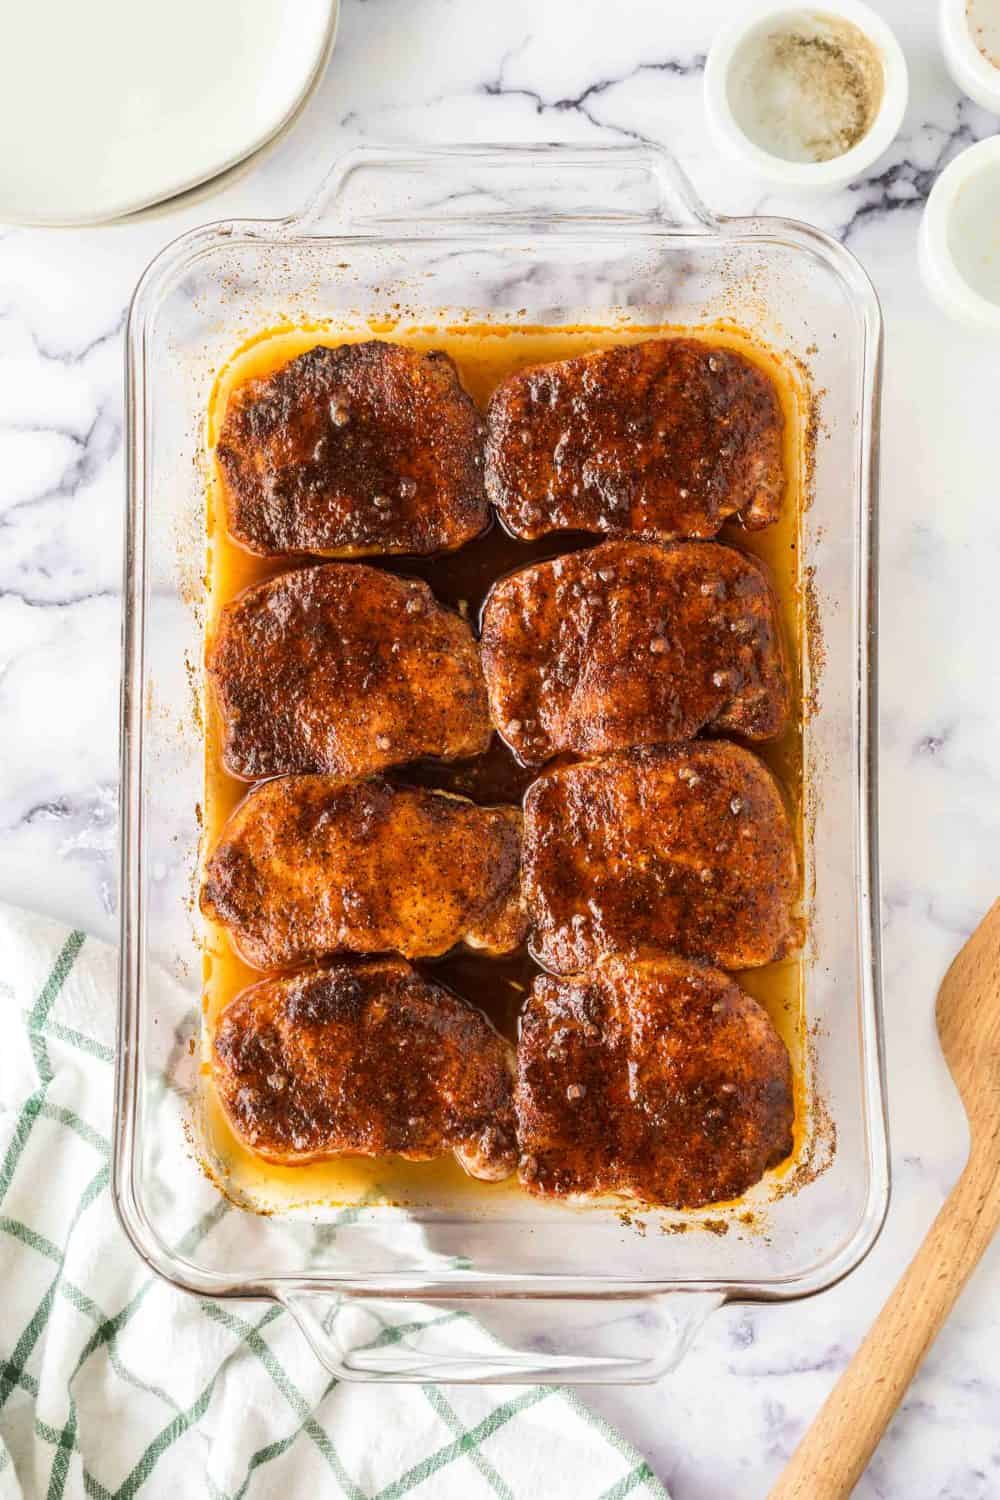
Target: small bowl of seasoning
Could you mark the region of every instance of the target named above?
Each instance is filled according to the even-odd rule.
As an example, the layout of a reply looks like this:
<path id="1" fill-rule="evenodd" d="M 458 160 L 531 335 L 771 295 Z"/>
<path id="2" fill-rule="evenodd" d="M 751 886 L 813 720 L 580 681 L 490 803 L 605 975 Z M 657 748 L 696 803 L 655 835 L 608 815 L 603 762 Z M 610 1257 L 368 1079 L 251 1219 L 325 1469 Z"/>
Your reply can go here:
<path id="1" fill-rule="evenodd" d="M 705 99 L 709 123 L 722 149 L 762 179 L 791 188 L 834 191 L 860 176 L 889 146 L 900 128 L 908 96 L 907 68 L 898 42 L 885 21 L 860 0 L 838 0 L 832 5 L 815 10 L 783 4 L 758 5 L 722 28 L 713 41 L 705 67 Z"/>
<path id="2" fill-rule="evenodd" d="M 956 156 L 938 177 L 929 196 L 921 222 L 919 242 L 919 262 L 925 285 L 938 306 L 970 328 L 1000 334 L 1000 136 L 989 136 Z"/>
<path id="3" fill-rule="evenodd" d="M 939 16 L 942 49 L 948 69 L 956 85 L 970 98 L 989 111 L 1000 112 L 1000 0 L 941 0 Z"/>

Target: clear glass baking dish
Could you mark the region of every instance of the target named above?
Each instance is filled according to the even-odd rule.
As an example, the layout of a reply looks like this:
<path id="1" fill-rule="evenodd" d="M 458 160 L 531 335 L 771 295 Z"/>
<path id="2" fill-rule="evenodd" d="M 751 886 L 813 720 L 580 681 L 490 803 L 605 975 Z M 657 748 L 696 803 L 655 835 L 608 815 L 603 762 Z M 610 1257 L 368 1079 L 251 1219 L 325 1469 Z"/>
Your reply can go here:
<path id="1" fill-rule="evenodd" d="M 876 476 L 881 320 L 872 285 L 849 252 L 813 227 L 780 218 L 715 219 L 666 153 L 647 148 L 472 148 L 403 152 L 370 149 L 342 159 L 305 212 L 282 221 L 226 221 L 190 232 L 164 250 L 145 273 L 133 299 L 127 331 L 128 481 L 122 739 L 121 970 L 114 1193 L 122 1223 L 148 1265 L 176 1285 L 205 1296 L 273 1298 L 290 1308 L 328 1368 L 347 1380 L 652 1380 L 675 1363 L 704 1315 L 725 1300 L 794 1300 L 826 1288 L 853 1269 L 875 1242 L 887 1208 L 889 1182 L 882 1060 L 876 824 Z M 813 402 L 809 455 L 811 502 L 802 517 L 800 544 L 809 591 L 810 649 L 802 651 L 809 927 L 806 968 L 808 1139 L 798 1171 L 727 1209 L 684 1215 L 565 1209 L 520 1197 L 408 1207 L 379 1203 L 254 1215 L 232 1206 L 205 1175 L 192 1129 L 199 1084 L 201 940 L 196 904 L 202 786 L 201 681 L 205 543 L 203 421 L 215 372 L 241 342 L 264 327 L 318 318 L 444 323 L 454 319 L 552 325 L 730 321 L 808 370 Z"/>

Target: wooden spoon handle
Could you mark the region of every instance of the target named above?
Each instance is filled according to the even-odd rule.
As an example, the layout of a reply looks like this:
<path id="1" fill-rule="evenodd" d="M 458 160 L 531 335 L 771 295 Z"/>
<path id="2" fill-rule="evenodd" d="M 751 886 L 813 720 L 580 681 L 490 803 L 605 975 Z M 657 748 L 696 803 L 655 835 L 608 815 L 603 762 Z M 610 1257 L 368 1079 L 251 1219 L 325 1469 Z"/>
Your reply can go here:
<path id="1" fill-rule="evenodd" d="M 991 1141 L 980 1143 L 921 1246 L 774 1487 L 768 1500 L 845 1500 L 860 1479 L 900 1401 L 964 1285 L 1000 1223 L 1000 1142 Z"/>

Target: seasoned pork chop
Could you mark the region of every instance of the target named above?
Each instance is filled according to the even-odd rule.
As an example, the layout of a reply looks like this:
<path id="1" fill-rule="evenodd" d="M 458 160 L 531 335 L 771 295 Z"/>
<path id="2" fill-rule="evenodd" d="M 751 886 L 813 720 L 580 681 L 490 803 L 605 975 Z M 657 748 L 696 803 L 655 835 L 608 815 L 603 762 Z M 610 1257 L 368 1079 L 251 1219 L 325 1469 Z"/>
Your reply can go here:
<path id="1" fill-rule="evenodd" d="M 592 972 L 566 979 L 539 976 L 523 1014 L 518 1049 L 517 1111 L 521 1182 L 532 1192 L 545 1195 L 624 1194 L 653 1205 L 687 1209 L 739 1196 L 791 1151 L 794 1108 L 789 1056 L 763 1008 L 721 971 L 672 958 L 640 962 L 612 960 Z"/>
<path id="2" fill-rule="evenodd" d="M 511 1050 L 480 1012 L 395 959 L 312 969 L 259 983 L 238 995 L 221 1015 L 214 1038 L 212 1065 L 220 1100 L 237 1135 L 254 1152 L 272 1162 L 293 1166 L 336 1155 L 399 1156 L 422 1161 L 452 1152 L 471 1175 L 490 1181 L 509 1176 L 516 1163 Z"/>
<path id="3" fill-rule="evenodd" d="M 658 544 L 623 539 L 523 569 L 495 584 L 483 612 L 481 648 L 493 716 L 505 740 L 524 763 L 539 764 L 560 752 L 600 753 L 625 747 L 690 738 L 708 726 L 762 740 L 779 734 L 789 720 L 789 674 L 775 597 L 761 565 L 751 557 L 715 543 Z"/>
<path id="4" fill-rule="evenodd" d="M 779 517 L 784 489 L 781 406 L 772 380 L 750 360 L 732 350 L 689 339 L 669 338 L 616 346 L 555 363 L 528 368 L 509 377 L 495 391 L 487 412 L 486 489 L 509 531 L 527 540 L 560 528 L 657 538 L 714 537 L 728 517 L 737 515 L 748 529 L 766 526 Z"/>
<path id="5" fill-rule="evenodd" d="M 230 817 L 208 865 L 201 896 L 202 912 L 225 925 L 244 959 L 258 968 L 281 967 L 332 954 L 397 952 L 410 959 L 441 955 L 460 942 L 502 953 L 518 947 L 525 937 L 519 878 L 521 815 L 514 807 L 485 808 L 447 794 L 397 787 L 378 779 L 349 783 L 325 775 L 275 778 L 254 789 Z"/>
<path id="6" fill-rule="evenodd" d="M 296 552 L 342 557 L 397 553 L 425 554 L 453 550 L 483 531 L 488 515 L 482 472 L 482 423 L 450 357 L 440 352 L 424 354 L 391 343 L 372 341 L 335 347 L 319 346 L 295 358 L 272 375 L 244 383 L 230 397 L 215 452 L 222 472 L 228 531 L 248 551 L 266 555 Z"/>
<path id="7" fill-rule="evenodd" d="M 799 893 L 794 839 L 779 788 L 770 771 L 749 750 L 718 740 L 625 751 L 548 772 L 533 783 L 524 800 L 523 889 L 532 929 L 532 949 L 547 968 L 562 975 L 590 969 L 606 954 L 637 955 L 665 952 L 698 958 L 735 970 L 762 965 L 785 954 L 798 939 L 792 909 Z"/>
<path id="8" fill-rule="evenodd" d="M 327 772 L 352 778 L 427 756 L 449 759 L 478 755 L 490 744 L 491 726 L 478 649 L 468 626 L 456 612 L 440 606 L 425 583 L 401 578 L 364 565 L 332 563 L 288 573 L 252 588 L 224 608 L 207 660 L 225 733 L 223 759 L 229 773 L 250 780 L 291 772 Z"/>

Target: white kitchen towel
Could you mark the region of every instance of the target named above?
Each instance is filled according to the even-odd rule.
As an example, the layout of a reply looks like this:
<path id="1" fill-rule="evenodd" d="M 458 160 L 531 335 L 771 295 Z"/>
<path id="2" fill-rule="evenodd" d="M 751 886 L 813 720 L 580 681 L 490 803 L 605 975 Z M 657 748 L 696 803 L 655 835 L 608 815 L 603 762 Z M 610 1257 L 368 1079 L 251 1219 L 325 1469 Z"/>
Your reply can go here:
<path id="1" fill-rule="evenodd" d="M 148 1271 L 120 1230 L 108 1193 L 115 1011 L 115 953 L 107 946 L 23 912 L 0 911 L 0 1500 L 121 1500 L 207 1496 L 214 1500 L 343 1496 L 353 1500 L 467 1500 L 495 1496 L 518 1500 L 616 1500 L 627 1495 L 668 1498 L 642 1456 L 570 1392 L 559 1388 L 370 1386 L 337 1383 L 323 1370 L 288 1314 L 274 1304 L 212 1302 L 179 1292 Z"/>

